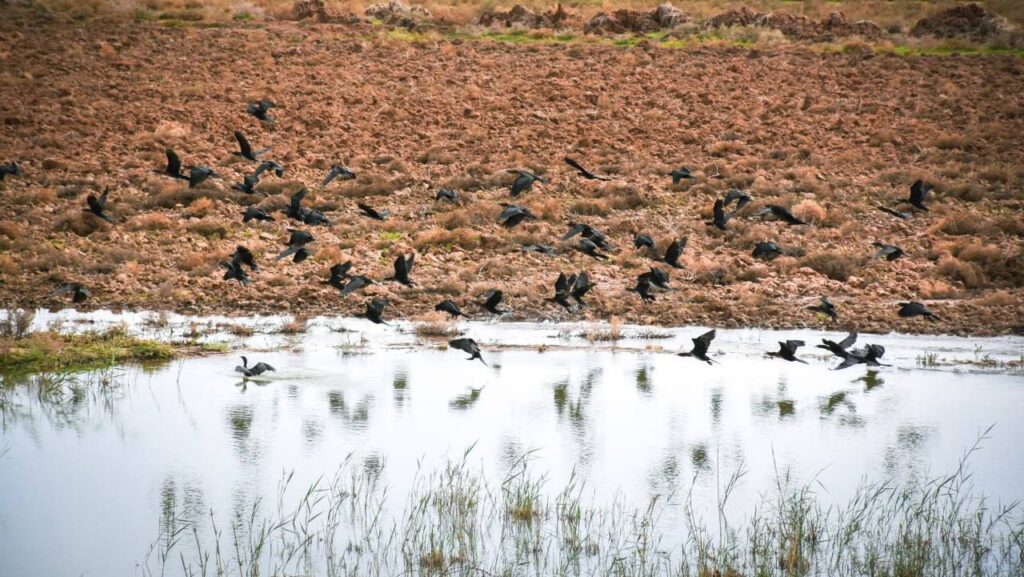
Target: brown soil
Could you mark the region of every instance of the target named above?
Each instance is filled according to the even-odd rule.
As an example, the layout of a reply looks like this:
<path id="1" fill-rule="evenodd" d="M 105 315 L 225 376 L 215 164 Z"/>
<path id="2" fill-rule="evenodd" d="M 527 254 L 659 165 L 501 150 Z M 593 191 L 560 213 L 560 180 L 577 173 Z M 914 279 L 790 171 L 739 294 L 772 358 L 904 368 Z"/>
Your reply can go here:
<path id="1" fill-rule="evenodd" d="M 869 39 L 881 38 L 884 34 L 883 30 L 874 23 L 867 21 L 849 22 L 842 13 L 833 13 L 828 17 L 820 21 L 815 21 L 802 15 L 787 13 L 760 13 L 746 7 L 740 9 L 728 11 L 709 19 L 705 25 L 711 28 L 738 26 L 757 26 L 778 30 L 787 37 L 799 40 L 821 42 L 830 41 L 840 37 L 859 36 Z"/>
<path id="2" fill-rule="evenodd" d="M 0 22 L 0 163 L 17 159 L 24 172 L 0 182 L 0 303 L 67 307 L 67 297 L 46 296 L 59 280 L 82 281 L 94 291 L 86 307 L 166 309 L 197 313 L 356 313 L 369 295 L 389 297 L 388 317 L 431 318 L 433 305 L 447 296 L 476 314 L 478 295 L 490 287 L 504 289 L 511 319 L 619 319 L 635 323 L 778 327 L 829 326 L 805 309 L 823 294 L 838 304 L 843 328 L 988 334 L 1021 331 L 1024 326 L 1024 200 L 1021 196 L 1024 62 L 1010 57 L 930 58 L 711 48 L 684 50 L 586 45 L 515 45 L 487 42 L 409 43 L 332 25 L 288 24 L 203 29 L 98 21 L 83 25 L 25 16 Z M 294 222 L 240 223 L 243 204 L 280 208 L 303 182 L 311 188 L 307 203 L 326 212 L 334 225 L 312 228 L 317 255 L 301 264 L 273 261 Z M 673 237 L 690 236 L 682 270 L 670 269 L 674 289 L 647 305 L 623 289 L 653 263 L 631 248 L 633 228 L 654 235 L 662 251 Z M 343 301 L 324 281 L 330 264 L 352 259 L 357 272 L 379 279 L 389 275 L 397 253 L 417 252 L 412 290 L 387 281 Z M 259 187 L 273 196 L 262 200 L 229 190 L 253 165 L 231 155 L 235 128 L 287 167 L 284 180 L 267 177 Z M 494 224 L 515 167 L 531 169 L 551 179 L 520 198 L 540 219 L 507 231 Z M 581 315 L 571 315 L 546 301 L 559 271 L 584 271 L 598 284 Z M 598 226 L 620 249 L 602 264 L 558 242 L 570 219 Z M 192 190 L 155 174 L 169 145 L 189 163 L 211 165 L 226 177 Z M 874 208 L 904 196 L 918 177 L 936 184 L 929 211 L 902 222 Z M 248 289 L 222 279 L 218 264 L 240 243 L 252 249 L 261 265 Z M 706 225 L 714 200 L 735 186 L 756 197 L 724 233 Z M 791 227 L 752 216 L 763 203 L 783 204 L 811 225 Z M 82 212 L 86 195 L 109 187 L 113 227 Z M 897 318 L 896 301 L 924 300 L 943 322 Z M 277 101 L 276 123 L 266 126 L 244 113 L 245 102 L 264 97 Z M 360 176 L 354 181 L 317 186 L 330 165 L 341 160 Z M 770 239 L 791 252 L 768 263 L 751 259 L 752 245 Z M 874 240 L 900 245 L 908 255 L 892 263 L 872 258 Z M 583 181 L 561 161 L 568 154 L 613 182 Z M 395 214 L 387 223 L 358 216 L 357 199 Z M 526 242 L 545 242 L 566 249 L 561 257 L 520 252 Z M 691 166 L 699 179 L 674 187 L 665 173 L 677 166 Z M 436 203 L 433 192 L 444 185 L 466 198 L 460 206 Z"/>
<path id="3" fill-rule="evenodd" d="M 941 38 L 966 37 L 978 41 L 988 41 L 1004 37 L 1012 33 L 1012 28 L 1004 18 L 989 12 L 977 4 L 972 3 L 967 5 L 953 7 L 936 13 L 919 20 L 910 33 L 914 36 L 933 36 Z"/>

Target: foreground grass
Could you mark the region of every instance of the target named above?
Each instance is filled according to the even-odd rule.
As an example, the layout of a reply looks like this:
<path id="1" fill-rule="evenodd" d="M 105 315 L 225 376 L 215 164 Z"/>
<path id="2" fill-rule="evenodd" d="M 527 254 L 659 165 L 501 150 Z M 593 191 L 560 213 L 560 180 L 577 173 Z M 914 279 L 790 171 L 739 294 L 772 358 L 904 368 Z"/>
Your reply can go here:
<path id="1" fill-rule="evenodd" d="M 28 334 L 19 338 L 9 337 L 0 338 L 0 372 L 75 371 L 108 367 L 129 362 L 163 361 L 173 358 L 179 353 L 173 346 L 158 341 L 143 339 L 132 336 L 122 329 L 116 328 L 102 333 L 64 334 L 47 331 Z"/>
<path id="2" fill-rule="evenodd" d="M 364 576 L 407 575 L 537 576 L 802 576 L 806 575 L 903 577 L 933 575 L 1011 576 L 1024 575 L 1024 521 L 1017 503 L 993 504 L 974 491 L 965 458 L 954 474 L 927 480 L 864 482 L 846 504 L 828 505 L 808 486 L 794 486 L 781 474 L 776 487 L 736 519 L 726 515 L 726 503 L 743 474 L 741 470 L 720 486 L 718 503 L 675 502 L 671 497 L 654 496 L 646 507 L 632 509 L 619 502 L 589 504 L 583 498 L 584 486 L 575 478 L 553 493 L 543 477 L 530 474 L 525 456 L 511 466 L 506 478 L 493 482 L 467 465 L 469 450 L 462 458 L 428 474 L 420 473 L 407 500 L 385 505 L 390 496 L 381 482 L 381 466 L 366 467 L 346 459 L 335 476 L 304 487 L 293 487 L 291 475 L 284 476 L 278 493 L 226 518 L 211 511 L 206 518 L 186 517 L 184 511 L 165 510 L 160 521 L 160 534 L 141 566 L 145 575 L 297 575 Z M 670 528 L 665 520 L 670 509 L 677 517 Z M 713 511 L 709 518 L 697 510 Z"/>

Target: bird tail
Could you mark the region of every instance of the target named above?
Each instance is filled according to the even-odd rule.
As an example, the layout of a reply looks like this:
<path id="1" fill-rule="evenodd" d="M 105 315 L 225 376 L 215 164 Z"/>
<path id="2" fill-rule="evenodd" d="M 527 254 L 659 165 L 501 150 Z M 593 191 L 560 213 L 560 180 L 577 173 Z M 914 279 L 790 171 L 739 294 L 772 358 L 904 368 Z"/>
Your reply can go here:
<path id="1" fill-rule="evenodd" d="M 297 252 L 299 247 L 292 246 L 287 248 L 278 255 L 274 260 L 280 260 L 289 256 Z"/>
<path id="2" fill-rule="evenodd" d="M 481 363 L 482 363 L 486 366 L 489 366 L 479 354 L 474 356 L 474 358 L 479 359 Z"/>

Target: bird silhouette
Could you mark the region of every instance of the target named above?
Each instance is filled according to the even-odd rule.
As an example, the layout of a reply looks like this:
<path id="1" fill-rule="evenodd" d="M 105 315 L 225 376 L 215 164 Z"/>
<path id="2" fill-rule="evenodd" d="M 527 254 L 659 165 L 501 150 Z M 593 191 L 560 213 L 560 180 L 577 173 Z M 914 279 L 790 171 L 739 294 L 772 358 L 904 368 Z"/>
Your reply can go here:
<path id="1" fill-rule="evenodd" d="M 686 167 L 681 167 L 672 170 L 669 175 L 672 179 L 673 185 L 677 185 L 683 180 L 695 179 L 696 178 L 692 173 L 690 169 Z"/>
<path id="2" fill-rule="evenodd" d="M 404 285 L 411 287 L 415 285 L 410 277 L 413 267 L 415 258 L 415 254 L 411 254 L 407 257 L 400 254 L 396 259 L 394 263 L 394 276 L 388 278 L 385 280 L 392 280 Z"/>
<path id="3" fill-rule="evenodd" d="M 721 199 L 717 199 L 714 204 L 713 211 L 713 219 L 707 224 L 714 226 L 722 231 L 726 231 L 728 221 L 732 218 L 733 214 L 725 211 L 725 202 Z"/>
<path id="4" fill-rule="evenodd" d="M 602 232 L 588 224 L 582 223 L 575 223 L 569 222 L 570 229 L 561 237 L 561 240 L 567 240 L 579 234 L 584 239 L 588 240 L 600 249 L 607 251 L 612 251 L 612 247 L 607 238 Z"/>
<path id="5" fill-rule="evenodd" d="M 19 165 L 13 161 L 5 165 L 0 165 L 0 181 L 2 181 L 8 176 L 20 176 L 22 172 Z M 179 168 L 180 171 L 180 165 Z"/>
<path id="6" fill-rule="evenodd" d="M 499 306 L 503 299 L 503 291 L 496 289 L 492 289 L 487 291 L 484 295 L 485 301 L 479 305 L 491 313 L 499 315 L 508 313 L 510 311 L 500 309 Z"/>
<path id="7" fill-rule="evenodd" d="M 276 369 L 270 365 L 264 362 L 260 362 L 250 367 L 248 365 L 248 360 L 246 356 L 241 356 L 243 364 L 235 367 L 235 371 L 241 373 L 247 377 L 258 376 L 269 371 L 276 372 Z"/>
<path id="8" fill-rule="evenodd" d="M 682 255 L 686 247 L 688 241 L 688 237 L 682 237 L 684 238 L 674 240 L 667 249 L 663 260 L 672 267 L 679 269 L 684 268 L 684 266 L 678 262 L 678 258 Z"/>
<path id="9" fill-rule="evenodd" d="M 900 307 L 898 314 L 900 317 L 909 318 L 917 316 L 923 316 L 931 321 L 937 321 L 942 319 L 935 315 L 923 304 L 915 301 L 898 303 Z"/>
<path id="10" fill-rule="evenodd" d="M 234 136 L 239 146 L 239 151 L 231 153 L 251 161 L 257 161 L 259 156 L 260 155 L 270 150 L 270 148 L 266 148 L 258 150 L 253 149 L 243 132 L 239 130 L 234 130 Z"/>
<path id="11" fill-rule="evenodd" d="M 232 260 L 247 266 L 252 270 L 259 270 L 258 266 L 255 262 L 254 255 L 249 249 L 242 245 L 238 245 L 235 251 L 232 255 Z"/>
<path id="12" fill-rule="evenodd" d="M 265 172 L 271 171 L 279 178 L 283 177 L 285 169 L 280 163 L 272 160 L 263 160 L 255 169 L 252 176 L 258 179 Z"/>
<path id="13" fill-rule="evenodd" d="M 934 187 L 933 185 L 925 184 L 923 180 L 917 179 L 911 186 L 910 195 L 906 202 L 918 209 L 924 211 L 928 211 L 928 209 L 924 202 L 927 195 Z"/>
<path id="14" fill-rule="evenodd" d="M 772 351 L 767 353 L 768 356 L 781 358 L 787 361 L 808 364 L 804 360 L 797 358 L 795 355 L 797 349 L 805 344 L 804 341 L 798 340 L 779 341 L 779 351 L 777 352 Z"/>
<path id="15" fill-rule="evenodd" d="M 440 188 L 435 195 L 435 200 L 438 201 L 459 202 L 459 195 L 455 192 L 447 188 Z"/>
<path id="16" fill-rule="evenodd" d="M 638 278 L 646 279 L 652 285 L 661 289 L 668 290 L 671 288 L 668 286 L 669 276 L 667 272 L 657 267 L 651 267 L 648 272 L 641 274 Z"/>
<path id="17" fill-rule="evenodd" d="M 85 286 L 80 283 L 72 282 L 68 282 L 60 285 L 46 296 L 53 296 L 71 293 L 71 298 L 73 303 L 81 303 L 88 299 L 91 295 L 91 293 Z"/>
<path id="18" fill-rule="evenodd" d="M 249 195 L 260 193 L 254 188 L 259 182 L 259 177 L 251 175 L 245 175 L 241 183 L 232 184 L 231 188 Z"/>
<path id="19" fill-rule="evenodd" d="M 894 261 L 900 258 L 904 253 L 902 249 L 897 246 L 876 241 L 873 244 L 878 250 L 875 255 L 876 258 L 883 258 L 888 261 Z"/>
<path id="20" fill-rule="evenodd" d="M 571 311 L 573 306 L 570 301 L 572 284 L 576 279 L 576 275 L 567 276 L 565 272 L 561 272 L 555 283 L 555 295 L 547 300 L 554 302 Z"/>
<path id="21" fill-rule="evenodd" d="M 299 220 L 303 220 L 305 212 L 301 205 L 307 193 L 307 188 L 303 188 L 291 195 L 289 204 L 283 211 L 288 217 Z"/>
<path id="22" fill-rule="evenodd" d="M 508 171 L 517 175 L 511 186 L 511 196 L 516 197 L 522 193 L 530 190 L 535 182 L 547 183 L 547 180 L 528 171 L 514 169 Z"/>
<path id="23" fill-rule="evenodd" d="M 451 299 L 445 299 L 438 303 L 434 308 L 435 311 L 442 312 L 449 314 L 451 318 L 455 318 L 461 316 L 469 318 Z"/>
<path id="24" fill-rule="evenodd" d="M 758 216 L 770 216 L 776 220 L 781 220 L 790 225 L 802 225 L 807 223 L 797 218 L 787 209 L 781 205 L 769 204 L 760 209 L 757 213 Z"/>
<path id="25" fill-rule="evenodd" d="M 105 209 L 108 199 L 108 189 L 104 189 L 103 193 L 98 197 L 93 194 L 89 194 L 86 199 L 87 207 L 82 211 L 90 213 L 112 224 L 115 223 L 114 219 L 109 215 L 105 213 Z"/>
<path id="26" fill-rule="evenodd" d="M 449 341 L 449 347 L 463 351 L 471 355 L 467 360 L 472 360 L 479 359 L 486 367 L 487 363 L 482 359 L 480 347 L 472 338 L 457 338 Z"/>
<path id="27" fill-rule="evenodd" d="M 646 234 L 635 232 L 633 241 L 635 249 L 645 249 L 652 252 L 655 248 L 655 243 L 652 237 Z"/>
<path id="28" fill-rule="evenodd" d="M 503 227 L 511 229 L 527 219 L 536 219 L 537 217 L 531 213 L 528 209 L 519 205 L 511 204 L 502 204 L 503 209 L 499 216 L 498 221 Z"/>
<path id="29" fill-rule="evenodd" d="M 348 277 L 348 274 L 352 266 L 351 260 L 346 262 L 333 265 L 329 270 L 330 275 L 329 280 L 325 281 L 324 282 L 340 291 L 343 291 L 345 287 L 345 281 Z"/>
<path id="30" fill-rule="evenodd" d="M 880 210 L 897 218 L 907 220 L 910 216 L 908 213 L 896 210 L 885 206 L 879 205 L 877 208 Z"/>
<path id="31" fill-rule="evenodd" d="M 243 223 L 247 223 L 252 220 L 265 221 L 274 221 L 274 218 L 263 210 L 254 206 L 248 206 L 243 214 Z"/>
<path id="32" fill-rule="evenodd" d="M 707 355 L 710 345 L 716 334 L 716 330 L 713 329 L 693 339 L 693 348 L 688 352 L 683 352 L 677 353 L 678 356 L 691 357 L 705 362 L 710 365 L 715 362 Z"/>
<path id="33" fill-rule="evenodd" d="M 525 252 L 535 252 L 549 256 L 557 256 L 558 252 L 555 248 L 549 245 L 532 243 L 530 244 L 523 245 L 522 250 Z"/>
<path id="34" fill-rule="evenodd" d="M 389 325 L 382 319 L 385 308 L 389 303 L 387 299 L 379 298 L 373 298 L 370 302 L 366 303 L 366 308 L 365 313 L 356 316 L 364 318 L 376 324 L 380 324 Z"/>
<path id="35" fill-rule="evenodd" d="M 577 162 L 571 158 L 565 156 L 564 162 L 576 170 L 579 175 L 585 179 L 603 181 L 609 181 L 610 179 L 606 177 L 599 176 L 587 170 Z"/>
<path id="36" fill-rule="evenodd" d="M 821 343 L 815 347 L 829 351 L 841 358 L 846 358 L 848 354 L 848 349 L 854 345 L 858 337 L 858 333 L 855 331 L 851 331 L 845 338 L 838 342 L 823 338 Z"/>
<path id="37" fill-rule="evenodd" d="M 363 215 L 375 220 L 384 221 L 388 219 L 390 215 L 390 211 L 386 209 L 377 210 L 364 203 L 357 203 L 357 207 L 361 210 Z"/>
<path id="38" fill-rule="evenodd" d="M 274 102 L 268 99 L 261 99 L 259 101 L 248 103 L 246 107 L 246 112 L 251 115 L 264 122 L 273 122 L 273 120 L 268 114 L 269 110 L 278 106 Z"/>
<path id="39" fill-rule="evenodd" d="M 357 290 L 376 283 L 376 282 L 366 276 L 358 275 L 354 275 L 349 278 L 348 282 L 341 290 L 341 295 L 345 297 Z"/>
<path id="40" fill-rule="evenodd" d="M 315 241 L 313 235 L 307 232 L 295 229 L 289 229 L 290 235 L 287 245 L 287 248 L 278 255 L 275 260 L 279 260 L 288 256 L 294 255 L 307 244 Z"/>
<path id="41" fill-rule="evenodd" d="M 575 278 L 570 287 L 570 294 L 579 306 L 585 306 L 583 298 L 587 293 L 597 285 L 591 282 L 589 276 L 586 272 L 580 272 Z"/>
<path id="42" fill-rule="evenodd" d="M 635 287 L 625 289 L 630 292 L 634 292 L 639 295 L 643 302 L 651 302 L 655 300 L 655 298 L 651 291 L 652 284 L 649 278 L 641 274 L 637 279 L 637 283 Z"/>
<path id="43" fill-rule="evenodd" d="M 784 253 L 783 249 L 774 243 L 765 241 L 756 243 L 751 255 L 755 258 L 763 260 L 773 260 Z"/>
<path id="44" fill-rule="evenodd" d="M 739 211 L 752 201 L 752 197 L 748 194 L 734 188 L 727 192 L 723 200 L 723 207 L 727 208 L 731 203 L 736 202 L 736 207 L 735 211 Z"/>
<path id="45" fill-rule="evenodd" d="M 194 166 L 190 168 L 188 180 L 189 180 L 189 188 L 194 188 L 196 187 L 210 178 L 219 178 L 219 175 L 211 168 L 203 166 Z"/>
<path id="46" fill-rule="evenodd" d="M 238 280 L 241 285 L 248 286 L 251 281 L 248 275 L 243 268 L 241 263 L 233 259 L 222 263 L 221 266 L 226 269 L 222 280 Z"/>
<path id="47" fill-rule="evenodd" d="M 336 164 L 331 166 L 320 186 L 325 187 L 331 182 L 336 179 L 341 180 L 351 180 L 356 178 L 356 174 L 346 167 Z"/>
<path id="48" fill-rule="evenodd" d="M 598 246 L 591 240 L 587 238 L 581 238 L 578 243 L 574 248 L 579 251 L 601 261 L 607 260 L 610 258 L 606 255 L 601 253 Z"/>
<path id="49" fill-rule="evenodd" d="M 821 296 L 817 305 L 807 307 L 808 310 L 828 316 L 832 322 L 836 322 L 838 318 L 838 313 L 837 308 L 827 297 Z"/>

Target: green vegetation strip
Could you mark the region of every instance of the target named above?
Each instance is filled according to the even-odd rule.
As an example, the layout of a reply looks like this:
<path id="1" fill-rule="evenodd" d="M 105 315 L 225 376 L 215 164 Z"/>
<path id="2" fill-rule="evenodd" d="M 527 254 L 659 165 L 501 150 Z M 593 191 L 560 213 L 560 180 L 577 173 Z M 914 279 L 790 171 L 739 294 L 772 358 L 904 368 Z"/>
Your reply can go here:
<path id="1" fill-rule="evenodd" d="M 9 373 L 14 372 L 67 371 L 86 370 L 106 367 L 128 362 L 139 362 L 168 360 L 178 355 L 179 351 L 170 345 L 158 341 L 136 338 L 120 328 L 101 333 L 63 334 L 51 332 L 37 332 L 19 339 L 8 338 L 0 339 L 0 372 Z"/>

